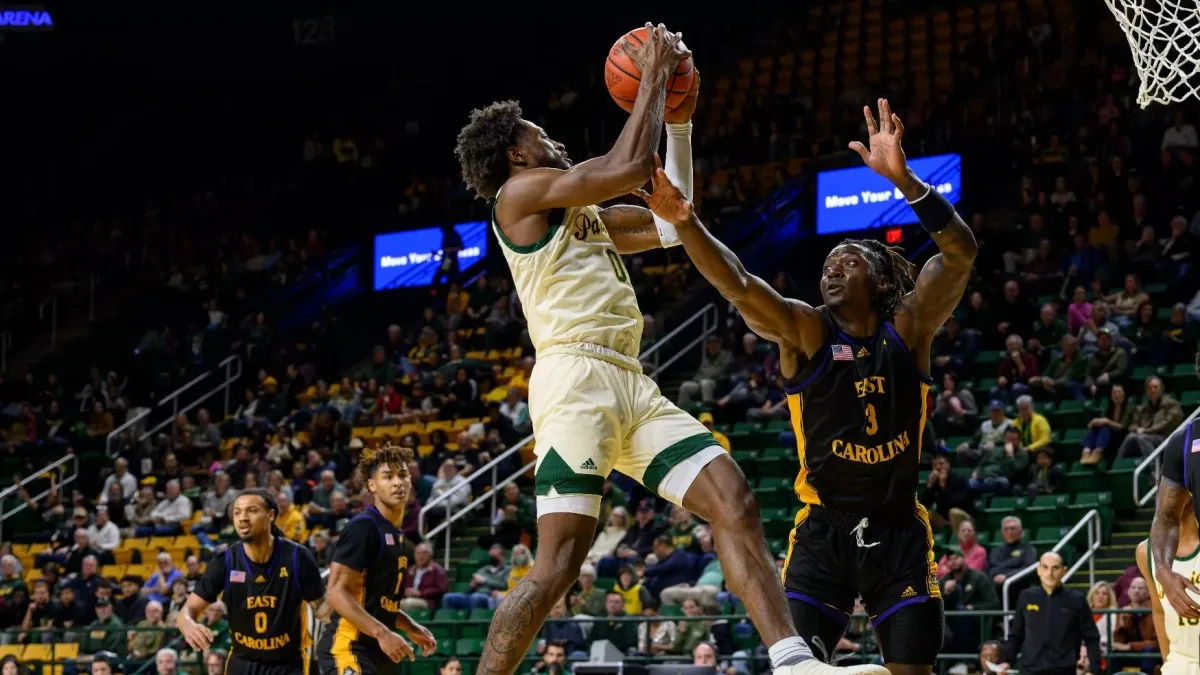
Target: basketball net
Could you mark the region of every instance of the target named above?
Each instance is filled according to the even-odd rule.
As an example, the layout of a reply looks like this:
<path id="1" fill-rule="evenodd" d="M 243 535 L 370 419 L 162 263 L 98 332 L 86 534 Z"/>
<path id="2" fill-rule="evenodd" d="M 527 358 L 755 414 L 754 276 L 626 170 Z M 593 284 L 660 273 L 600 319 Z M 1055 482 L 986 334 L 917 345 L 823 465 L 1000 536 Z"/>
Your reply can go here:
<path id="1" fill-rule="evenodd" d="M 1137 103 L 1144 108 L 1153 103 L 1169 104 L 1189 98 L 1200 98 L 1200 0 L 1105 0 L 1130 45 L 1134 62 L 1140 81 Z"/>

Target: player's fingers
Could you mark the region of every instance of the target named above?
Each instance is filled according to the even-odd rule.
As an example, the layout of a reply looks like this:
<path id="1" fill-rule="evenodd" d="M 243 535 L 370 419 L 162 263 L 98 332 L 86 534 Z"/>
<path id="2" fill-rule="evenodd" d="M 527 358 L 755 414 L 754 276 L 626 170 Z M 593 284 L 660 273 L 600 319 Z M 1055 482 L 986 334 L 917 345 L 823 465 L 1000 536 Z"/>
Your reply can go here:
<path id="1" fill-rule="evenodd" d="M 699 74 L 698 68 L 693 67 L 693 75 L 694 73 L 693 83 L 689 95 L 694 97 L 698 94 L 698 90 L 701 82 L 700 72 Z"/>
<path id="2" fill-rule="evenodd" d="M 877 100 L 878 122 L 878 128 L 880 132 L 890 134 L 891 128 L 890 119 L 887 110 L 885 99 L 880 98 Z"/>
<path id="3" fill-rule="evenodd" d="M 874 135 L 877 131 L 876 122 L 869 106 L 864 106 L 863 110 L 868 133 L 868 135 Z"/>
<path id="4" fill-rule="evenodd" d="M 891 116 L 895 130 L 894 134 L 897 139 L 898 140 L 902 139 L 905 129 L 900 117 L 894 113 Z"/>
<path id="5" fill-rule="evenodd" d="M 868 161 L 869 154 L 865 146 L 860 141 L 854 141 L 849 143 L 848 148 L 855 152 L 856 152 L 865 163 Z"/>
<path id="6" fill-rule="evenodd" d="M 651 195 L 641 188 L 636 188 L 629 193 L 632 195 L 638 197 L 647 202 L 650 202 Z"/>

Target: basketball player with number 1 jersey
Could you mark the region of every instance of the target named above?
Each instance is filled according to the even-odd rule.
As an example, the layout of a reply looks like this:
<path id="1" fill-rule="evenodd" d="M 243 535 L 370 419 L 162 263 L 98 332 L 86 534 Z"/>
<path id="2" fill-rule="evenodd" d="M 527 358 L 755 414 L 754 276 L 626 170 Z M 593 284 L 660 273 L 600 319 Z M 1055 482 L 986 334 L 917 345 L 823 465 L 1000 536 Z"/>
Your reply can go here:
<path id="1" fill-rule="evenodd" d="M 640 72 L 639 91 L 628 121 L 609 154 L 573 166 L 562 144 L 552 141 L 543 129 L 524 119 L 516 101 L 499 102 L 472 112 L 470 123 L 460 132 L 456 152 L 468 187 L 492 202 L 492 225 L 510 268 L 538 357 L 529 385 L 529 405 L 534 427 L 539 554 L 532 570 L 507 594 L 494 616 L 477 672 L 493 675 L 512 675 L 553 605 L 576 580 L 596 528 L 604 482 L 612 470 L 620 471 L 671 503 L 683 506 L 709 522 L 730 589 L 743 601 L 768 647 L 774 672 L 815 673 L 827 670 L 795 633 L 763 533 L 756 502 L 744 476 L 703 425 L 666 399 L 638 363 L 643 318 L 620 255 L 679 244 L 673 227 L 639 206 L 595 206 L 638 189 L 652 177 L 663 123 L 667 123 L 667 170 L 691 193 L 690 118 L 696 104 L 696 83 L 682 105 L 664 115 L 666 77 L 688 53 L 679 36 L 648 25 L 644 44 L 622 46 Z"/>
<path id="2" fill-rule="evenodd" d="M 910 205 L 939 248 L 914 281 L 913 268 L 900 251 L 873 240 L 845 240 L 826 257 L 819 285 L 825 306 L 817 308 L 780 295 L 760 278 L 748 274 L 738 258 L 706 230 L 670 179 L 659 171 L 647 200 L 655 214 L 675 224 L 683 245 L 698 270 L 737 308 L 752 330 L 778 344 L 801 470 L 794 484 L 800 503 L 782 576 L 797 630 L 822 658 L 830 658 L 860 594 L 872 619 L 887 668 L 894 675 L 929 675 L 941 645 L 943 618 L 928 516 L 916 498 L 918 463 L 928 394 L 931 339 L 962 298 L 978 247 L 970 231 L 948 201 L 910 171 L 900 144 L 904 127 L 883 98 L 878 100 L 879 122 L 864 108 L 871 147 L 855 142 L 850 145 L 873 171 L 889 180 Z"/>

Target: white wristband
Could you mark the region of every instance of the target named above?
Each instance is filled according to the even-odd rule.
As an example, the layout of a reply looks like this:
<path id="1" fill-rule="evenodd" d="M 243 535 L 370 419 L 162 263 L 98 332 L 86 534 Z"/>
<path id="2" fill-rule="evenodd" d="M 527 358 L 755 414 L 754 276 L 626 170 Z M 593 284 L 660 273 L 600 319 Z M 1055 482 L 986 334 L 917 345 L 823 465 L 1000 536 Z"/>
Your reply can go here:
<path id="1" fill-rule="evenodd" d="M 664 170 L 669 180 L 679 188 L 684 197 L 690 201 L 693 195 L 692 165 L 690 139 L 693 126 L 690 121 L 682 124 L 665 124 L 667 135 L 667 145 Z M 676 228 L 673 224 L 658 217 L 654 216 L 661 244 L 665 248 L 681 245 Z"/>
<path id="2" fill-rule="evenodd" d="M 658 232 L 659 238 L 663 248 L 670 248 L 681 244 L 676 227 L 671 223 L 662 219 L 655 214 L 654 219 Z"/>

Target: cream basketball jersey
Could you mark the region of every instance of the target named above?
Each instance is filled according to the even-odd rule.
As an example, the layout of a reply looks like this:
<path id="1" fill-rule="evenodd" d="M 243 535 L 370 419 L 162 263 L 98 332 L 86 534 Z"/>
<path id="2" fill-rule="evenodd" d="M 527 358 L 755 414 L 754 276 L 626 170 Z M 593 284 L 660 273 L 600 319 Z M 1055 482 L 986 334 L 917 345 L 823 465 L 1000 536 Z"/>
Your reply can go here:
<path id="1" fill-rule="evenodd" d="M 549 229 L 540 240 L 525 246 L 515 245 L 506 238 L 496 221 L 493 205 L 492 224 L 510 268 L 516 290 L 521 301 L 531 340 L 539 353 L 553 346 L 583 343 L 607 348 L 635 360 L 638 356 L 643 326 L 643 319 L 626 269 L 594 206 L 553 209 L 548 216 Z"/>
<path id="2" fill-rule="evenodd" d="M 1170 642 L 1170 653 L 1167 659 L 1168 663 L 1181 660 L 1193 664 L 1200 660 L 1200 619 L 1183 619 L 1163 596 L 1163 592 L 1156 579 L 1155 584 L 1162 608 L 1165 631 Z M 1200 546 L 1188 556 L 1177 556 L 1172 565 L 1172 570 L 1196 583 L 1200 583 Z M 1152 576 L 1155 576 L 1153 558 L 1147 550 L 1147 564 Z"/>

